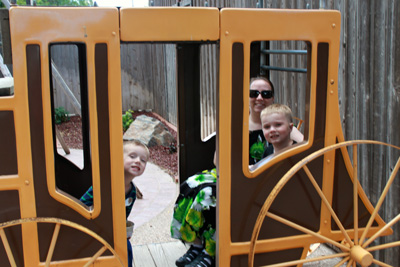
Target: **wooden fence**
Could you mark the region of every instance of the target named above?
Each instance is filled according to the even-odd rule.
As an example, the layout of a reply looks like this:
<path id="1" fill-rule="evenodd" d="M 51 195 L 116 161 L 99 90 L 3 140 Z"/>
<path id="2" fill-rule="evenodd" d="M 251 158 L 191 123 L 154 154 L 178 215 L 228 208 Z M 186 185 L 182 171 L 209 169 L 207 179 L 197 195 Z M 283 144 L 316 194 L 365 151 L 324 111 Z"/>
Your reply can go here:
<path id="1" fill-rule="evenodd" d="M 177 126 L 177 104 L 176 81 L 176 44 L 141 44 L 121 44 L 121 65 L 122 113 L 130 109 L 135 110 L 152 110 L 173 124 Z M 215 131 L 216 121 L 216 91 L 218 71 L 218 52 L 216 44 L 206 44 L 201 47 L 201 76 L 200 85 L 202 101 L 201 102 L 201 113 L 204 119 L 202 121 L 202 137 L 205 138 L 210 134 Z M 75 96 L 80 102 L 80 83 L 78 67 L 78 53 L 75 45 L 63 44 L 53 46 L 52 51 L 52 59 L 63 79 Z M 55 94 L 55 107 L 63 106 L 71 113 L 77 114 L 76 109 L 72 104 L 67 94 L 65 94 L 60 81 L 54 78 L 53 81 Z"/>

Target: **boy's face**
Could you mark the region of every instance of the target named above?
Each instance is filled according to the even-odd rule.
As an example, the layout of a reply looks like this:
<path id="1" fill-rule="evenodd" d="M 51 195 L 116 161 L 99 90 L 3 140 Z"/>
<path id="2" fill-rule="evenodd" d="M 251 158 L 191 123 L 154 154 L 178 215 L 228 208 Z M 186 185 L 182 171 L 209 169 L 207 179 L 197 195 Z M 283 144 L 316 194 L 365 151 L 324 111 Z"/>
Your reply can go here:
<path id="1" fill-rule="evenodd" d="M 146 150 L 141 146 L 136 145 L 132 144 L 129 144 L 124 146 L 124 165 L 125 177 L 132 177 L 140 176 L 144 172 L 148 159 L 149 156 Z"/>
<path id="2" fill-rule="evenodd" d="M 290 123 L 286 117 L 283 113 L 272 113 L 261 117 L 263 134 L 268 142 L 274 145 L 285 145 L 290 139 L 290 134 L 294 123 Z"/>
<path id="3" fill-rule="evenodd" d="M 255 98 L 249 98 L 249 103 L 251 112 L 254 112 L 259 113 L 266 107 L 274 103 L 274 97 L 268 98 L 263 98 L 261 94 L 260 94 Z M 256 90 L 260 92 L 265 91 L 272 91 L 271 87 L 266 81 L 262 80 L 255 80 L 250 86 L 250 90 Z"/>

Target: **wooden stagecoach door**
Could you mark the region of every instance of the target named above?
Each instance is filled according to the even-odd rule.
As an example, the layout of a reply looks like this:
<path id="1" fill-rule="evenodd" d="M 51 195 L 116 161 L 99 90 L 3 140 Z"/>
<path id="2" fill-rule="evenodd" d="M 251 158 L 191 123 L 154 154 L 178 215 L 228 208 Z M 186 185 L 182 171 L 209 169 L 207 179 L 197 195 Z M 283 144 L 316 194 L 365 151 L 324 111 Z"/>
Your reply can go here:
<path id="1" fill-rule="evenodd" d="M 340 119 L 337 83 L 340 40 L 340 12 L 324 10 L 222 9 L 220 15 L 220 73 L 218 141 L 219 163 L 218 206 L 218 266 L 261 266 L 279 263 L 283 266 L 301 266 L 308 253 L 311 244 L 325 242 L 333 244 L 350 254 L 349 249 L 343 243 L 358 245 L 357 235 L 363 231 L 369 235 L 386 224 L 379 216 L 371 216 L 374 209 L 358 182 L 353 182 L 357 177 L 357 156 L 353 153 L 351 161 L 347 149 L 333 150 L 332 146 L 343 146 L 344 140 Z M 283 87 L 284 83 L 274 80 L 281 87 L 275 86 L 275 102 L 290 105 L 293 111 L 298 104 L 297 112 L 302 113 L 304 141 L 293 145 L 284 152 L 262 160 L 253 166 L 249 166 L 249 91 L 252 42 L 266 41 L 271 45 L 288 42 L 301 42 L 306 57 L 305 84 L 296 89 Z M 281 53 L 270 48 L 269 53 Z M 291 97 L 292 103 L 284 102 Z M 385 234 L 391 234 L 387 228 Z M 371 224 L 373 229 L 367 229 Z M 293 76 L 287 75 L 288 80 Z"/>
<path id="2" fill-rule="evenodd" d="M 330 99 L 327 93 L 332 90 L 332 95 L 337 94 L 336 89 L 329 87 L 328 79 L 337 79 L 340 26 L 340 15 L 337 11 L 307 12 L 303 10 L 235 9 L 222 9 L 220 17 L 220 59 L 219 134 L 218 235 L 218 258 L 219 266 L 248 266 L 248 258 L 251 245 L 250 241 L 257 218 L 265 201 L 282 176 L 295 164 L 306 156 L 330 143 L 335 144 L 337 136 L 341 136 L 340 127 L 327 138 L 326 120 L 328 115 L 327 109 L 334 107 L 331 113 L 337 123 L 338 116 L 334 97 Z M 303 41 L 307 51 L 307 66 L 304 107 L 305 119 L 304 132 L 306 141 L 297 145 L 292 149 L 270 160 L 249 168 L 249 114 L 250 51 L 252 43 L 259 41 Z M 299 259 L 304 256 L 305 250 L 300 237 L 300 232 L 270 219 L 266 218 L 261 229 L 257 242 L 254 265 L 257 266 Z M 300 224 L 316 231 L 320 225 L 321 202 L 310 184 L 302 183 L 302 179 L 292 179 L 272 206 L 273 211 Z M 319 167 L 313 171 L 318 179 L 317 183 L 322 184 L 323 163 L 319 162 Z M 275 88 L 276 92 L 282 88 Z"/>
<path id="3" fill-rule="evenodd" d="M 101 256 L 96 263 L 100 266 L 117 266 L 126 265 L 126 233 L 117 229 L 125 229 L 125 220 L 122 150 L 121 108 L 119 14 L 117 8 L 64 8 L 14 7 L 9 10 L 15 86 L 14 96 L 0 99 L 1 108 L 0 117 L 1 124 L 14 129 L 7 137 L 11 153 L 9 159 L 10 167 L 1 173 L 0 191 L 1 203 L 1 223 L 17 220 L 17 224 L 6 228 L 6 234 L 12 255 L 0 247 L 0 266 L 7 266 L 8 262 L 21 266 L 37 266 L 41 263 L 56 262 L 64 266 L 83 266 L 99 251 Z M 65 61 L 74 61 L 75 67 L 74 79 L 78 79 L 80 106 L 78 113 L 82 119 L 82 138 L 83 152 L 80 165 L 64 156 L 66 152 L 58 150 L 55 122 L 56 94 L 58 69 L 64 64 L 56 59 L 63 56 Z M 86 207 L 78 199 L 93 185 L 94 206 Z"/>

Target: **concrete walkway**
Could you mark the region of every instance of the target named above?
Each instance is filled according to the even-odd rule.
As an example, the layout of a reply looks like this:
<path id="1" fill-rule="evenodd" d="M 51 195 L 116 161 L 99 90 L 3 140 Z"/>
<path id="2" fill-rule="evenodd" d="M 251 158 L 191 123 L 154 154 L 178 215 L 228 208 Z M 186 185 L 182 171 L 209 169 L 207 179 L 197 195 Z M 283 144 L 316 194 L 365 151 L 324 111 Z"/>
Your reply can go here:
<path id="1" fill-rule="evenodd" d="M 133 181 L 143 194 L 143 198 L 136 200 L 128 220 L 133 221 L 135 224 L 133 235 L 130 240 L 133 246 L 143 250 L 143 245 L 156 244 L 164 243 L 173 246 L 178 245 L 184 247 L 181 249 L 185 250 L 184 245 L 178 240 L 170 238 L 170 226 L 173 208 L 179 189 L 179 184 L 175 183 L 172 177 L 155 164 L 148 162 L 145 172 L 140 176 L 134 179 Z M 330 246 L 322 244 L 314 247 L 313 252 L 306 258 L 312 258 L 339 253 Z M 82 159 L 81 150 L 71 149 L 71 153 L 67 156 L 60 148 L 59 153 L 67 158 L 79 166 Z M 342 259 L 336 258 L 328 260 L 304 264 L 304 266 L 311 267 L 317 267 L 334 266 Z M 171 260 L 172 267 L 175 260 Z"/>
<path id="2" fill-rule="evenodd" d="M 134 205 L 128 220 L 135 222 L 133 235 L 131 240 L 132 245 L 140 245 L 154 243 L 173 242 L 178 240 L 170 238 L 170 225 L 172 217 L 172 211 L 179 189 L 179 185 L 175 183 L 173 178 L 167 173 L 155 164 L 148 162 L 144 173 L 140 176 L 132 180 L 143 194 L 143 199 L 137 199 Z M 78 166 L 82 168 L 83 164 L 82 150 L 74 149 L 70 149 L 70 154 L 66 155 L 60 147 L 58 153 L 64 156 Z"/>
<path id="3" fill-rule="evenodd" d="M 136 200 L 128 220 L 134 221 L 135 225 L 133 236 L 131 240 L 132 245 L 137 245 L 153 243 L 157 243 L 177 241 L 178 240 L 170 238 L 170 225 L 172 217 L 172 211 L 179 189 L 178 185 L 174 182 L 172 177 L 156 165 L 149 162 L 143 175 L 136 178 L 133 181 L 143 194 L 143 198 Z"/>

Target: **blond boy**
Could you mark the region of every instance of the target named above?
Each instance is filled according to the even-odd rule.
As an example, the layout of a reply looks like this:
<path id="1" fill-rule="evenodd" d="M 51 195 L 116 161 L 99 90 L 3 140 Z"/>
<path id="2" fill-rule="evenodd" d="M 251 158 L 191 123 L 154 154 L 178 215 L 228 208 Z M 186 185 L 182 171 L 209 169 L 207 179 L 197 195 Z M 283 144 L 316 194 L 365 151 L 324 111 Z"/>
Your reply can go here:
<path id="1" fill-rule="evenodd" d="M 149 150 L 145 144 L 137 140 L 130 141 L 124 141 L 123 150 L 124 174 L 125 201 L 126 211 L 126 217 L 127 219 L 132 209 L 134 203 L 136 199 L 136 188 L 132 181 L 136 177 L 142 175 L 145 169 L 150 156 Z M 81 201 L 88 206 L 93 206 L 93 189 L 91 186 L 86 193 L 81 197 Z M 132 266 L 133 257 L 132 248 L 129 240 L 130 236 L 127 241 L 128 255 L 128 262 L 129 266 Z"/>
<path id="2" fill-rule="evenodd" d="M 262 110 L 261 115 L 262 129 L 265 137 L 269 144 L 272 144 L 272 146 L 267 147 L 264 153 L 263 158 L 272 154 L 276 154 L 280 152 L 289 146 L 295 143 L 290 137 L 293 127 L 292 118 L 292 114 L 291 110 L 288 106 L 280 104 L 273 104 Z"/>

